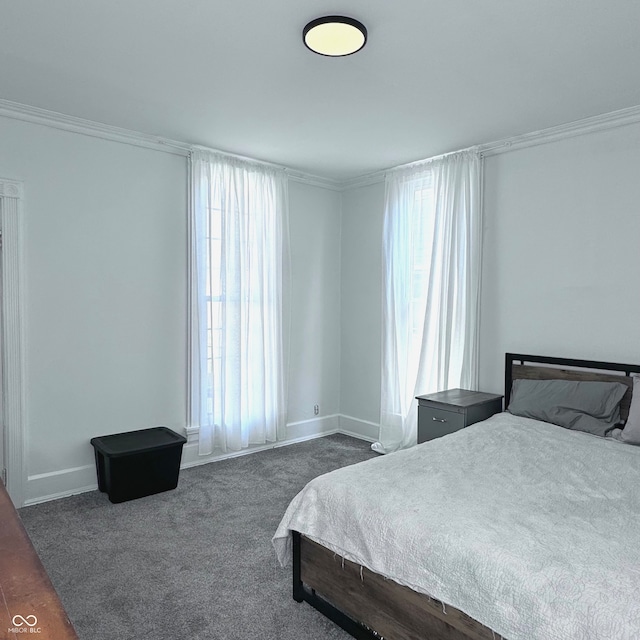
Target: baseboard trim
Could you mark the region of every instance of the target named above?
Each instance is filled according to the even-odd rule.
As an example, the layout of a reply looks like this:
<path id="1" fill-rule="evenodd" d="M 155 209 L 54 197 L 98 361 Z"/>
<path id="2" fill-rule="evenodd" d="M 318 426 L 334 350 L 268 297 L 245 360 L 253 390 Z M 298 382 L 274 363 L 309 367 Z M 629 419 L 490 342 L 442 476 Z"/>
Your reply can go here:
<path id="1" fill-rule="evenodd" d="M 371 442 L 376 442 L 379 438 L 380 424 L 346 415 L 341 413 L 339 423 L 339 432 L 347 435 Z"/>
<path id="2" fill-rule="evenodd" d="M 58 499 L 98 489 L 95 465 L 85 465 L 80 467 L 70 468 L 46 473 L 30 475 L 27 479 L 26 497 L 23 506 L 28 506 Z"/>
<path id="3" fill-rule="evenodd" d="M 294 422 L 287 425 L 286 438 L 281 441 L 252 446 L 244 450 L 206 456 L 198 456 L 197 436 L 194 442 L 189 442 L 184 447 L 180 468 L 184 469 L 224 460 L 252 454 L 258 452 L 287 446 L 335 434 L 341 434 L 369 442 L 374 442 L 378 439 L 379 424 L 340 414 L 326 416 Z M 28 476 L 27 482 L 26 496 L 23 506 L 30 506 L 91 491 L 98 490 L 95 466 L 92 464 Z"/>
<path id="4" fill-rule="evenodd" d="M 286 435 L 283 440 L 257 445 L 253 445 L 243 450 L 224 453 L 216 453 L 206 456 L 198 456 L 198 449 L 197 436 L 194 442 L 188 442 L 183 449 L 181 468 L 188 468 L 222 460 L 248 455 L 255 452 L 268 450 L 338 433 L 339 429 L 339 413 L 321 417 L 289 423 L 286 427 Z M 188 436 L 194 437 L 193 431 Z"/>
<path id="5" fill-rule="evenodd" d="M 377 438 L 370 437 L 359 433 L 344 429 L 338 429 L 337 433 L 357 439 L 371 443 L 377 442 Z"/>

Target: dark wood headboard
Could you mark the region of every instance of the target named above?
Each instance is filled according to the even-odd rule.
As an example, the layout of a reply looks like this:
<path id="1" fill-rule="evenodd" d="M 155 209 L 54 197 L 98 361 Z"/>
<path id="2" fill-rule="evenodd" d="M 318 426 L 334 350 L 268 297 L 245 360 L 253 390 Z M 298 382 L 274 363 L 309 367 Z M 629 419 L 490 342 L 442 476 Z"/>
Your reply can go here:
<path id="1" fill-rule="evenodd" d="M 505 364 L 505 410 L 509 404 L 512 384 L 515 379 L 554 379 L 596 381 L 609 381 L 625 383 L 629 388 L 620 405 L 621 421 L 627 420 L 631 402 L 633 385 L 632 373 L 640 373 L 640 365 L 635 365 L 585 360 L 506 353 Z"/>

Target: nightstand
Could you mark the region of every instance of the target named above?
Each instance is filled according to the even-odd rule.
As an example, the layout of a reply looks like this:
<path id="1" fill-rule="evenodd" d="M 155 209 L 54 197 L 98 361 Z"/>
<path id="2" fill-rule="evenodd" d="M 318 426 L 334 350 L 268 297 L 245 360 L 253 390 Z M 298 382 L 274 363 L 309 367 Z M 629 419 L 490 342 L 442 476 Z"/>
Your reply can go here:
<path id="1" fill-rule="evenodd" d="M 418 433 L 417 442 L 421 443 L 453 432 L 488 418 L 497 413 L 502 411 L 502 395 L 493 394 L 460 389 L 453 389 L 436 393 L 418 396 Z"/>

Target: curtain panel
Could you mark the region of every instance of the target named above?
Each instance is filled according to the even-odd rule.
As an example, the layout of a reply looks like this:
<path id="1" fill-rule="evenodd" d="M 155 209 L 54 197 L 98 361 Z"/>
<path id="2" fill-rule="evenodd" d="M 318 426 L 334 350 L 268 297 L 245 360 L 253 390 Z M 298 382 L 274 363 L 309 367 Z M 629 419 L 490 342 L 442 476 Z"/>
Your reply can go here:
<path id="1" fill-rule="evenodd" d="M 282 326 L 283 266 L 287 203 L 287 180 L 283 170 L 204 151 L 193 151 L 191 158 L 190 282 L 190 425 L 199 427 L 199 454 L 206 455 L 218 450 L 223 452 L 240 450 L 250 445 L 276 441 L 283 438 L 286 419 Z"/>
<path id="2" fill-rule="evenodd" d="M 371 446 L 375 451 L 386 453 L 413 445 L 417 438 L 417 405 L 415 396 L 451 388 L 477 389 L 478 375 L 478 337 L 482 231 L 481 201 L 482 159 L 476 151 L 463 151 L 407 168 L 389 172 L 386 177 L 383 249 L 383 333 L 380 440 Z"/>

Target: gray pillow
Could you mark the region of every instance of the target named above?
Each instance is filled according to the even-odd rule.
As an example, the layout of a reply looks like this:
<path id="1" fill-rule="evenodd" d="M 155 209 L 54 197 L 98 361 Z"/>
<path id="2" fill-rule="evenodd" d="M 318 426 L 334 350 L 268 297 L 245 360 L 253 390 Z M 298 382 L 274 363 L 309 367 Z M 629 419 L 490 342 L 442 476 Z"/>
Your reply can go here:
<path id="1" fill-rule="evenodd" d="M 623 430 L 618 439 L 631 444 L 640 444 L 640 376 L 634 374 L 633 379 L 633 393 L 628 418 Z"/>
<path id="2" fill-rule="evenodd" d="M 603 436 L 619 422 L 620 418 L 619 404 L 628 388 L 625 384 L 615 382 L 553 380 L 539 380 L 517 379 L 513 383 L 510 403 L 507 410 L 514 415 L 531 418 L 558 425 L 569 429 L 582 431 L 596 435 Z"/>

